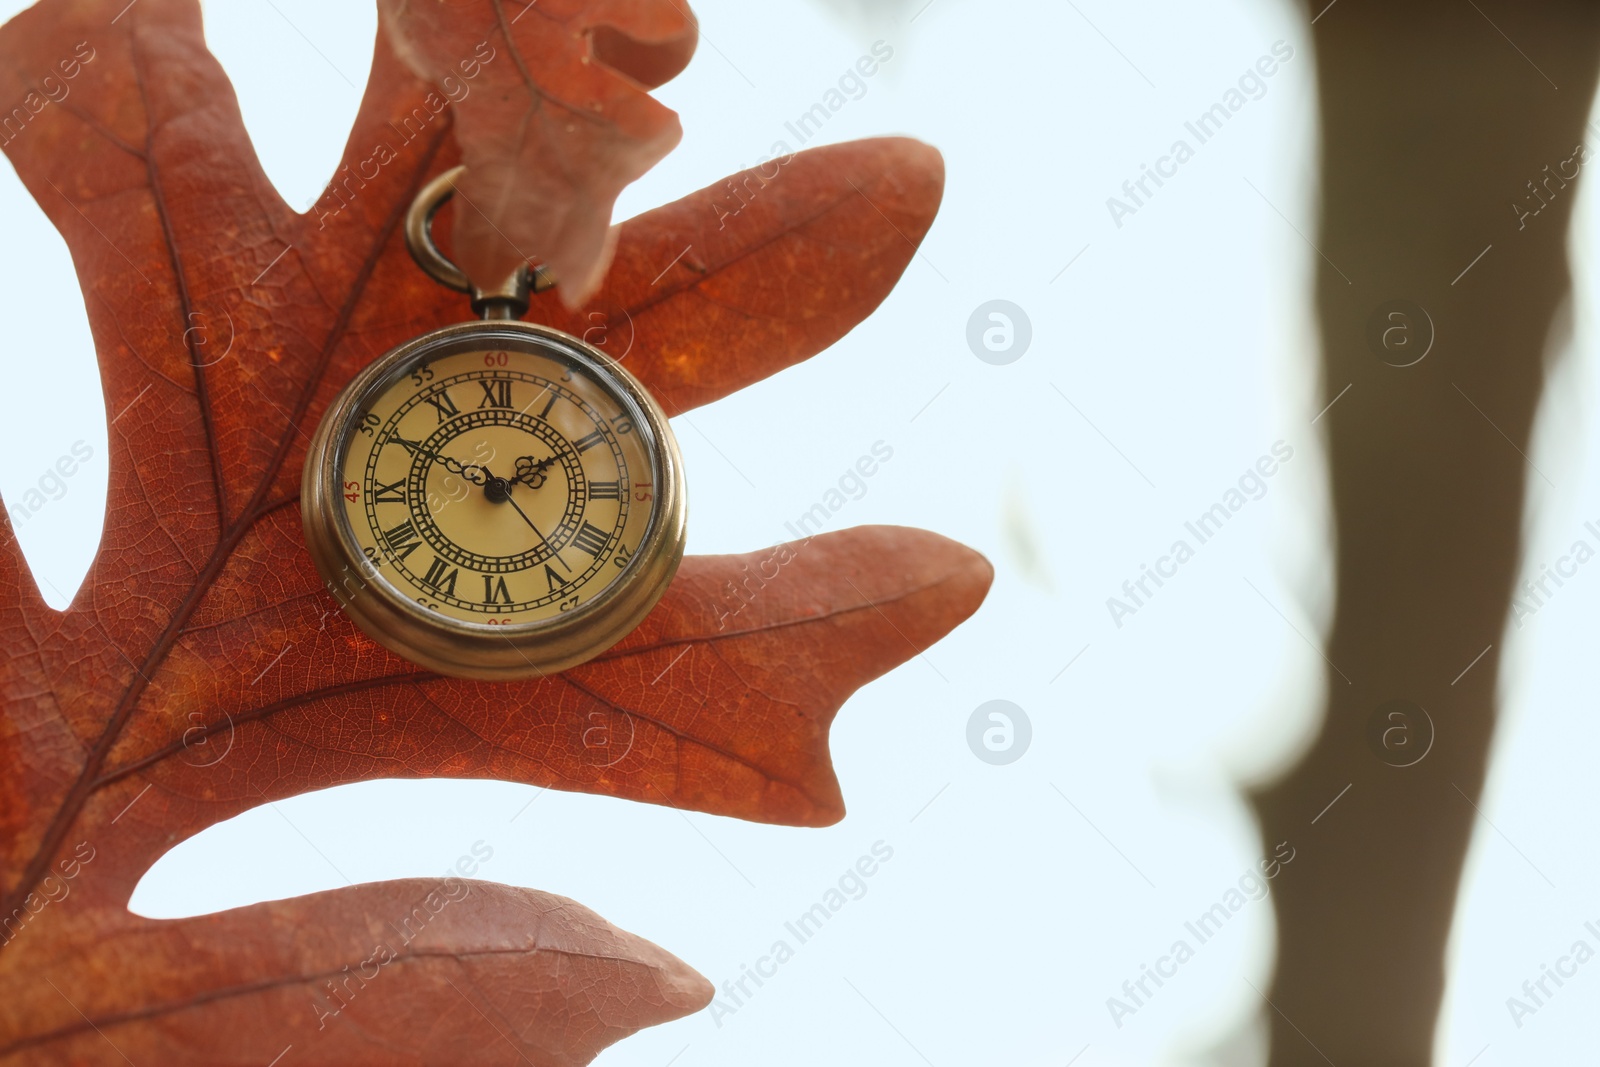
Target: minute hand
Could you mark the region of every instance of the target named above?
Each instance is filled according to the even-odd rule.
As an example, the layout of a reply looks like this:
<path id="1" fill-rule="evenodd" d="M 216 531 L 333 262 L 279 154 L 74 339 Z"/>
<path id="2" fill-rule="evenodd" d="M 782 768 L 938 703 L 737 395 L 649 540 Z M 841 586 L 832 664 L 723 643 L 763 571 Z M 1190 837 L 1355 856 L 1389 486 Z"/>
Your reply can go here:
<path id="1" fill-rule="evenodd" d="M 485 485 L 491 476 L 486 468 L 475 464 L 464 464 L 459 461 L 424 447 L 418 442 L 414 442 L 397 436 L 393 440 L 415 454 L 421 454 L 443 465 L 448 471 L 462 476 L 475 485 Z"/>

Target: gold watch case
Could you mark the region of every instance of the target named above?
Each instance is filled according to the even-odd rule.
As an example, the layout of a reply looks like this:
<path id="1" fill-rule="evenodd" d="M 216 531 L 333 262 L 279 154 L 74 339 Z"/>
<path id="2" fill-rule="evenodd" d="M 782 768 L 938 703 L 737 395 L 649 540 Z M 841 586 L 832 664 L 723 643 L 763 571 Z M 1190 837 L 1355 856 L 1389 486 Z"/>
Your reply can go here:
<path id="1" fill-rule="evenodd" d="M 617 362 L 580 339 L 550 328 L 515 320 L 492 319 L 447 326 L 396 347 L 357 375 L 327 411 L 310 445 L 302 481 L 302 519 L 309 550 L 322 579 L 348 616 L 371 638 L 402 657 L 443 675 L 488 680 L 502 680 L 546 675 L 578 665 L 611 648 L 638 625 L 663 595 L 682 559 L 686 535 L 686 501 L 680 452 L 664 412 L 641 384 Z M 433 359 L 481 348 L 525 352 L 575 363 L 610 393 L 645 438 L 655 486 L 648 524 L 637 549 L 618 575 L 593 599 L 553 618 L 501 625 L 465 621 L 425 607 L 384 577 L 383 568 L 366 557 L 342 501 L 343 471 L 350 444 L 371 406 L 404 376 Z"/>

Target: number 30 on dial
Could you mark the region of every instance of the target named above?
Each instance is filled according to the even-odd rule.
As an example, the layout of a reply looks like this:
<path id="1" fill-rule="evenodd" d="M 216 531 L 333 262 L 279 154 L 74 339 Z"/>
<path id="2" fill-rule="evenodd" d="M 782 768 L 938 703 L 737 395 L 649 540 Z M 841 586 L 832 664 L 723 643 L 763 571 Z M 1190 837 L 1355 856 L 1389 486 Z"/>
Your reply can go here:
<path id="1" fill-rule="evenodd" d="M 532 676 L 559 671 L 600 654 L 632 630 L 664 593 L 682 557 L 686 513 L 678 449 L 662 410 L 635 379 L 601 352 L 559 331 L 512 320 L 450 326 L 400 346 L 363 371 L 338 398 L 320 425 L 308 456 L 302 488 L 303 518 L 310 550 L 328 587 L 358 626 L 390 650 L 442 674 L 490 679 Z"/>

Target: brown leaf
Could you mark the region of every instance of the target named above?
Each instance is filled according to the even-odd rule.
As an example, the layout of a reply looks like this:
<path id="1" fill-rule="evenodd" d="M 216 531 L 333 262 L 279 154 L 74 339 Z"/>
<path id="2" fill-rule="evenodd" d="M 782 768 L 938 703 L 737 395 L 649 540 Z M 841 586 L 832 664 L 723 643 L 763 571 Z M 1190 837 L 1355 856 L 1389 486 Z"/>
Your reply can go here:
<path id="1" fill-rule="evenodd" d="M 24 929 L 7 951 L 8 966 L 33 967 L 34 982 L 11 982 L 2 1008 L 7 1038 L 0 1060 L 8 1064 L 121 1063 L 261 1067 L 282 1056 L 285 1062 L 331 1064 L 534 1064 L 538 1067 L 577 1067 L 636 1030 L 702 1009 L 714 994 L 709 982 L 653 944 L 621 931 L 571 900 L 534 891 L 459 879 L 415 879 L 354 887 L 179 921 L 101 925 L 79 914 L 68 938 Z M 72 895 L 49 908 L 76 908 Z M 93 860 L 78 877 L 94 878 Z"/>
<path id="2" fill-rule="evenodd" d="M 495 0 L 379 0 L 393 47 L 417 74 L 437 83 L 453 104 L 458 138 L 468 172 L 457 186 L 455 253 L 466 275 L 487 290 L 529 261 L 549 266 L 561 280 L 561 297 L 574 306 L 593 294 L 611 261 L 610 222 L 617 195 L 670 151 L 682 136 L 676 114 L 649 97 L 648 90 L 677 75 L 688 62 L 697 41 L 697 25 L 682 0 L 543 0 L 539 3 Z M 462 77 L 467 70 L 477 70 L 476 86 Z"/>
<path id="3" fill-rule="evenodd" d="M 54 613 L 38 597 L 6 524 L 0 533 L 0 1063 L 114 1060 L 103 1037 L 165 1064 L 267 1063 L 282 1050 L 279 999 L 322 972 L 360 965 L 415 885 L 367 886 L 177 923 L 152 923 L 125 910 L 137 878 L 172 845 L 230 815 L 300 792 L 380 777 L 493 777 L 775 822 L 823 825 L 844 812 L 826 748 L 830 720 L 851 691 L 925 648 L 977 608 L 991 577 L 981 556 L 933 534 L 885 527 L 847 531 L 748 556 L 690 558 L 658 610 L 606 657 L 542 682 L 484 684 L 437 678 L 389 654 L 352 627 L 321 588 L 302 544 L 297 495 L 307 436 L 337 391 L 369 360 L 418 333 L 466 316 L 465 304 L 410 263 L 398 225 L 418 187 L 455 162 L 447 112 L 426 107 L 428 88 L 380 41 L 334 198 L 302 217 L 280 202 L 252 155 L 227 79 L 205 50 L 194 0 L 85 0 L 48 0 L 0 29 L 0 100 L 21 98 L 47 73 L 72 85 L 68 98 L 42 106 L 5 150 L 67 241 L 79 274 L 100 359 L 110 427 L 110 495 L 101 552 L 68 612 Z M 934 152 L 890 139 L 804 152 L 755 181 L 715 187 L 626 224 L 609 285 L 576 313 L 543 299 L 533 313 L 607 346 L 678 412 L 736 390 L 827 347 L 884 298 L 933 219 L 942 183 Z M 295 1062 L 420 1062 L 448 1036 L 475 1033 L 486 1062 L 584 1063 L 604 1042 L 702 1005 L 709 993 L 679 962 L 550 897 L 473 882 L 469 898 L 441 913 L 432 956 L 384 968 L 380 993 L 351 1008 L 369 1048 L 307 1038 Z M 529 947 L 550 928 L 552 908 L 571 919 L 555 977 Z M 475 1000 L 469 1016 L 441 976 Z"/>
<path id="4" fill-rule="evenodd" d="M 745 171 L 620 226 L 619 254 L 602 290 L 583 308 L 568 312 L 550 292 L 537 297 L 530 317 L 591 338 L 644 379 L 670 415 L 716 400 L 825 349 L 876 308 L 899 278 L 931 224 L 942 194 L 944 175 L 940 153 L 925 144 L 904 138 L 880 138 L 812 149 Z"/>

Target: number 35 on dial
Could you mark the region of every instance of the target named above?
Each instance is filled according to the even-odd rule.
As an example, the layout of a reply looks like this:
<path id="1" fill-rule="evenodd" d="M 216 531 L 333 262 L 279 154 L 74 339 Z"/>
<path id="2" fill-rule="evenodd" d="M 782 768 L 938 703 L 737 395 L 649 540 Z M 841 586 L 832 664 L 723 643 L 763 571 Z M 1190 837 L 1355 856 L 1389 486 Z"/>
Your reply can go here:
<path id="1" fill-rule="evenodd" d="M 617 364 L 578 338 L 515 320 L 449 326 L 401 346 L 370 366 L 342 393 L 317 430 L 307 462 L 301 496 L 308 544 L 326 584 L 358 626 L 391 650 L 440 673 L 479 678 L 527 677 L 559 671 L 600 654 L 631 631 L 660 598 L 682 558 L 685 522 L 680 455 L 664 414 L 644 388 Z"/>

